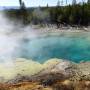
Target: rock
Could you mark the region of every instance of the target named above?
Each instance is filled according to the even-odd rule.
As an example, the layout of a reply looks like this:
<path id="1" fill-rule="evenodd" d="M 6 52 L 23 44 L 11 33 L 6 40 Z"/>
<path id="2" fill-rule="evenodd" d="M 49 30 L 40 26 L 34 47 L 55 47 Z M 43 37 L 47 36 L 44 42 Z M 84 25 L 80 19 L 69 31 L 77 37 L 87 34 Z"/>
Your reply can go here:
<path id="1" fill-rule="evenodd" d="M 81 78 L 86 80 L 90 80 L 90 62 L 82 62 L 77 65 L 79 66 L 77 66 L 81 73 Z"/>
<path id="2" fill-rule="evenodd" d="M 40 81 L 44 83 L 45 84 L 49 84 L 50 82 L 50 84 L 58 80 L 62 80 L 60 81 L 67 79 L 68 79 L 74 76 L 77 70 L 76 66 L 77 65 L 68 61 L 60 61 L 59 63 L 55 65 L 51 68 L 50 67 L 43 70 L 36 75 L 33 75 L 32 78 L 33 81 Z"/>
<path id="3" fill-rule="evenodd" d="M 90 74 L 88 74 L 90 69 L 87 68 L 90 68 L 90 64 L 88 63 L 84 63 L 86 62 L 78 64 L 65 60 L 60 60 L 59 62 L 59 59 L 50 59 L 52 60 L 48 61 L 45 63 L 41 65 L 40 63 L 39 65 L 40 67 L 44 67 L 38 71 L 38 72 L 33 75 L 32 75 L 28 73 L 29 74 L 24 74 L 20 73 L 20 74 L 18 73 L 14 78 L 7 81 L 7 83 L 16 83 L 28 81 L 27 82 L 33 81 L 36 82 L 40 82 L 44 85 L 50 85 L 54 83 L 59 80 L 60 81 L 62 81 L 68 79 L 74 81 L 86 79 L 89 80 Z M 23 63 L 23 61 L 25 66 L 26 66 L 27 63 L 24 63 L 26 62 L 28 62 L 28 63 L 32 61 L 25 61 L 19 60 L 18 63 L 20 63 L 19 65 L 24 65 L 22 64 L 21 63 Z M 38 64 L 36 63 L 35 65 L 37 66 Z M 31 64 L 28 64 L 28 68 L 29 66 Z M 23 68 L 24 70 L 24 67 L 22 66 Z M 25 69 L 28 70 L 30 69 Z M 33 63 L 35 63 L 34 61 Z M 27 70 L 26 72 L 28 72 Z"/>

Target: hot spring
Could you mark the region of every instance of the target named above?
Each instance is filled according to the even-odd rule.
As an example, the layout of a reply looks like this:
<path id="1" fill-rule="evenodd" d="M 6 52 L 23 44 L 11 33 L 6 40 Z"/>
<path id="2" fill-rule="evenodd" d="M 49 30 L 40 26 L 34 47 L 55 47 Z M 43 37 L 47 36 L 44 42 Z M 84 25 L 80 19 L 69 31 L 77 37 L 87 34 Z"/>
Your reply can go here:
<path id="1" fill-rule="evenodd" d="M 15 24 L 7 20 L 3 14 L 0 14 L 0 20 L 2 23 L 0 25 L 0 62 L 5 62 L 6 64 L 9 63 L 8 66 L 11 62 L 12 65 L 14 59 L 20 58 L 31 59 L 41 63 L 43 63 L 48 60 L 54 58 L 58 58 L 60 59 L 73 61 L 75 62 L 86 61 L 90 60 L 90 33 L 88 32 L 83 32 L 83 30 L 80 32 L 75 32 L 77 31 L 71 32 L 69 31 L 65 32 L 61 32 L 60 30 L 59 34 L 57 30 L 55 30 L 55 32 L 53 32 L 50 31 L 50 33 L 44 29 L 42 31 L 37 29 L 35 29 L 29 26 L 23 27 L 22 26 L 15 23 Z"/>
<path id="2" fill-rule="evenodd" d="M 90 60 L 90 33 L 82 33 L 78 32 L 80 33 L 64 33 L 64 34 L 62 33 L 58 35 L 49 35 L 43 36 L 36 38 L 23 38 L 20 42 L 20 44 L 19 53 L 18 53 L 20 58 L 22 58 L 31 59 L 39 62 L 42 63 L 49 59 L 54 58 L 59 58 L 61 59 L 73 61 L 79 63 L 77 62 L 86 61 Z"/>

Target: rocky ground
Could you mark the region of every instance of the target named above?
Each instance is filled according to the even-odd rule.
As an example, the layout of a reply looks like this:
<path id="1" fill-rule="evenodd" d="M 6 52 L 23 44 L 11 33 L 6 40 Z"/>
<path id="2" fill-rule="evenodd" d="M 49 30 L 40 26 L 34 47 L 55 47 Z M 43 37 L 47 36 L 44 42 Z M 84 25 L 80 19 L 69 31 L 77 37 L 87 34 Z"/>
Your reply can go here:
<path id="1" fill-rule="evenodd" d="M 18 73 L 13 79 L 9 79 L 5 82 L 3 83 L 1 82 L 0 86 L 0 90 L 90 90 L 90 62 L 82 62 L 78 64 L 68 61 L 64 60 L 63 60 L 54 59 L 50 60 L 45 63 L 41 66 L 39 64 L 40 68 L 43 66 L 43 68 L 39 70 L 38 71 L 38 72 L 32 75 L 30 75 L 30 73 L 25 74 L 24 75 L 24 70 L 23 73 L 19 73 L 20 71 Z M 17 67 L 21 68 L 18 65 L 24 66 L 25 68 L 25 65 L 31 65 L 28 63 L 32 63 L 31 62 L 24 60 L 26 61 L 22 60 L 18 60 L 15 62 L 20 63 L 16 65 L 18 66 Z M 30 69 L 25 69 L 27 70 L 31 69 L 29 68 Z M 23 64 L 20 64 L 21 62 Z M 35 70 L 34 68 L 33 70 Z M 28 72 L 30 72 L 29 70 Z M 25 72 L 26 73 L 26 70 Z"/>
<path id="2" fill-rule="evenodd" d="M 0 84 L 0 90 L 90 90 L 90 81 L 83 80 L 75 82 L 69 80 L 65 80 L 63 81 L 59 81 L 52 83 L 54 84 L 48 85 L 44 85 L 40 83 L 42 82 L 23 82 L 15 84 Z"/>

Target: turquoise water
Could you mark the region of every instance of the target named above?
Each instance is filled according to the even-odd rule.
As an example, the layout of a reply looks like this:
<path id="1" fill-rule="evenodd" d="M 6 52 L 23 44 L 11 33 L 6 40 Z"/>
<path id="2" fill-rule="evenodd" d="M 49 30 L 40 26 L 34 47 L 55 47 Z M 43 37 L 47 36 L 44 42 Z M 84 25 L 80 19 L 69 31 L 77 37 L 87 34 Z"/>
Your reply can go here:
<path id="1" fill-rule="evenodd" d="M 58 58 L 68 60 L 74 61 L 75 62 L 86 61 L 90 60 L 90 35 L 86 34 L 85 35 L 83 34 L 84 35 L 78 34 L 80 35 L 74 35 L 70 36 L 66 35 L 68 36 L 63 35 L 57 36 L 51 36 L 38 38 L 31 40 L 33 39 L 25 39 L 21 41 L 21 44 L 20 57 L 30 59 L 32 59 L 41 63 L 44 62 L 49 59 L 54 58 Z"/>

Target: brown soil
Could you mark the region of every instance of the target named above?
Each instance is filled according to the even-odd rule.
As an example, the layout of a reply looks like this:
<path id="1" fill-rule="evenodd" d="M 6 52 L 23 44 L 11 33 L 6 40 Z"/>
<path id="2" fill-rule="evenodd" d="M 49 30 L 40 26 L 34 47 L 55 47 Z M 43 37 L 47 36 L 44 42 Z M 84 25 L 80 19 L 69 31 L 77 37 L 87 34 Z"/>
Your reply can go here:
<path id="1" fill-rule="evenodd" d="M 76 81 L 76 82 L 68 80 L 64 80 L 66 81 L 58 81 L 54 84 L 53 84 L 50 86 L 45 86 L 41 84 L 39 83 L 41 82 L 24 82 L 16 84 L 0 84 L 0 90 L 90 90 L 90 81 L 83 81 L 85 80 L 80 81 Z"/>

